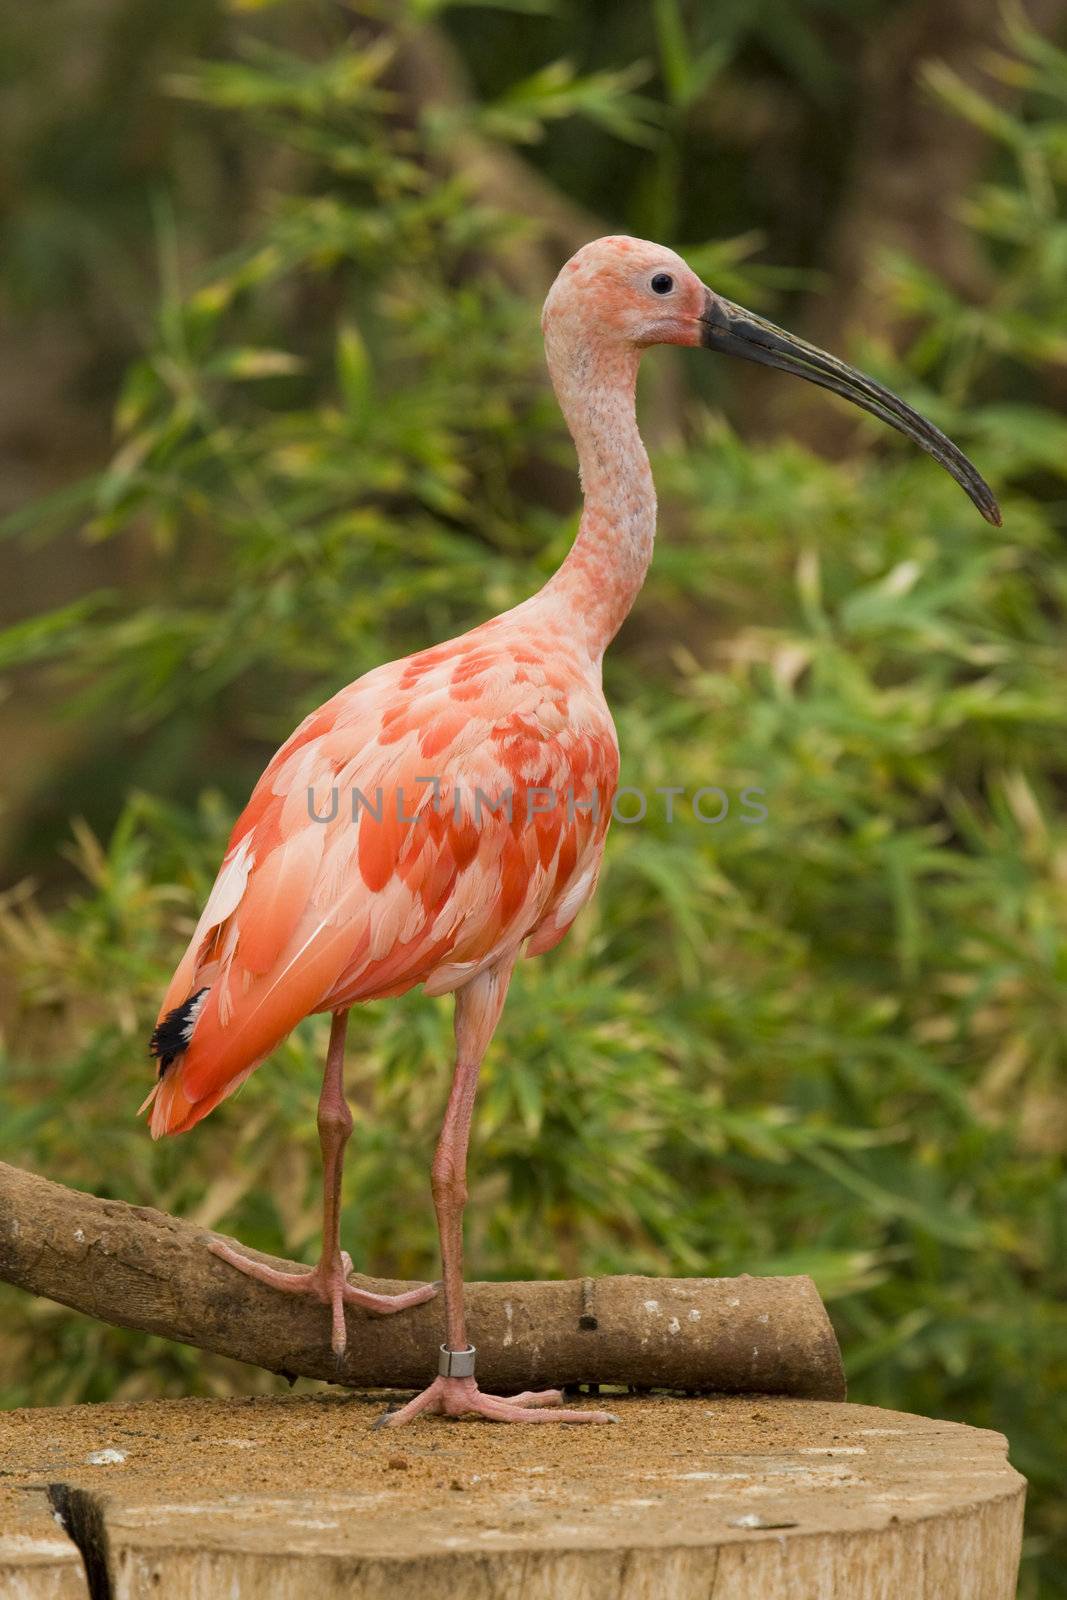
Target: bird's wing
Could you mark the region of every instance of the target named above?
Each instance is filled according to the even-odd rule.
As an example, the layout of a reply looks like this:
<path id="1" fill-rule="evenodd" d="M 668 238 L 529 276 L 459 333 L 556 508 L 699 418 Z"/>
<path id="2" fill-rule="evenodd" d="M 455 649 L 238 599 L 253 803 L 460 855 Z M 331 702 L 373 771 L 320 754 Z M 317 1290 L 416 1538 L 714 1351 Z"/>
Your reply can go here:
<path id="1" fill-rule="evenodd" d="M 445 658 L 412 677 L 412 667 L 433 651 L 368 675 L 309 717 L 271 761 L 233 831 L 226 857 L 193 939 L 168 989 L 155 1039 L 162 1069 L 150 1121 L 154 1135 L 189 1127 L 238 1085 L 305 1015 L 425 984 L 431 993 L 455 988 L 506 946 L 514 947 L 570 896 L 602 844 L 618 764 L 613 732 L 594 696 L 547 683 L 548 670 L 532 661 L 517 662 L 502 643 L 492 651 Z M 530 796 L 534 790 L 553 794 L 552 806 Z"/>

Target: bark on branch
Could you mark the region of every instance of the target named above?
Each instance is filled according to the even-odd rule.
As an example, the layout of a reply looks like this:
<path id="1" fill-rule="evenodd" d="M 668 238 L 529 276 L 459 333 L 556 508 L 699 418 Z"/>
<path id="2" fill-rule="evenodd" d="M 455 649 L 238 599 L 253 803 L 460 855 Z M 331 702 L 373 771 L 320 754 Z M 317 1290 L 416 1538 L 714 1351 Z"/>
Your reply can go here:
<path id="1" fill-rule="evenodd" d="M 291 1376 L 301 1375 L 358 1387 L 421 1387 L 436 1366 L 443 1307 L 436 1301 L 385 1319 L 349 1307 L 349 1350 L 339 1365 L 329 1351 L 327 1309 L 309 1298 L 284 1296 L 239 1274 L 206 1250 L 207 1231 L 156 1210 L 94 1197 L 0 1162 L 0 1279 L 108 1322 L 164 1336 Z M 659 1279 L 635 1277 L 467 1285 L 468 1320 L 482 1385 L 506 1391 L 552 1384 L 605 1383 L 695 1391 L 768 1393 L 838 1400 L 846 1393 L 838 1345 L 819 1295 L 809 1277 L 744 1278 Z M 353 1282 L 393 1293 L 406 1285 L 353 1275 Z"/>

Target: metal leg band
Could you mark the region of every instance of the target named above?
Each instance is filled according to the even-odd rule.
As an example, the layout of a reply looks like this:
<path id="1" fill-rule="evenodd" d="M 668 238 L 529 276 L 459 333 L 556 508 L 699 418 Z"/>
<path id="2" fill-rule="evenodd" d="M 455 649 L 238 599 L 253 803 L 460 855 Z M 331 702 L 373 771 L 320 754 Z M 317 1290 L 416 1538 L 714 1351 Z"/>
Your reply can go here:
<path id="1" fill-rule="evenodd" d="M 439 1363 L 439 1375 L 446 1377 L 469 1377 L 474 1375 L 476 1351 L 474 1346 L 469 1346 L 463 1350 L 452 1350 L 442 1344 L 440 1348 Z"/>

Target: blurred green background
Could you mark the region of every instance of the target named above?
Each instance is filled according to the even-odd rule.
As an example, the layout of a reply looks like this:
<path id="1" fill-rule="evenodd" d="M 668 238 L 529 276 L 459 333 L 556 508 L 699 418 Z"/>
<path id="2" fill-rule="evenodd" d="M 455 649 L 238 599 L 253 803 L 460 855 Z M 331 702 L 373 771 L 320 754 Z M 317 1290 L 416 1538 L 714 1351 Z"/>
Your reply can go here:
<path id="1" fill-rule="evenodd" d="M 314 1259 L 319 1229 L 315 1109 L 326 1022 L 308 1021 L 243 1092 L 190 1136 L 153 1147 L 134 1113 L 153 1076 L 144 1042 L 236 814 L 269 754 L 310 707 L 376 662 L 450 635 L 529 594 L 563 557 L 578 516 L 573 454 L 542 370 L 537 311 L 554 271 L 580 242 L 615 229 L 677 246 L 714 286 L 874 371 L 962 442 L 1002 496 L 1004 529 L 989 529 L 943 472 L 886 431 L 789 378 L 686 352 L 654 352 L 639 397 L 661 491 L 661 532 L 651 580 L 606 664 L 629 785 L 721 785 L 736 801 L 723 823 L 614 827 L 599 895 L 559 951 L 519 972 L 477 1105 L 468 1229 L 470 1274 L 812 1272 L 840 1331 L 853 1398 L 1001 1428 L 1032 1485 L 1022 1596 L 1067 1594 L 1064 1035 L 1067 1022 L 1067 665 L 1064 654 L 1067 499 L 1067 18 L 1054 0 L 1005 9 L 982 0 L 638 0 L 455 6 L 435 0 L 342 5 L 319 0 L 57 0 L 0 17 L 0 113 L 8 161 L 0 186 L 0 652 L 4 759 L 0 1155 L 64 1182 L 174 1210 L 272 1251 Z M 344 1238 L 360 1266 L 401 1275 L 431 1275 L 437 1257 L 427 1171 L 449 1074 L 450 1004 L 415 995 L 354 1014 L 348 1078 L 358 1115 L 347 1168 Z M 273 1392 L 281 1380 L 0 1291 L 0 1402 L 19 1405 L 157 1394 Z M 736 798 L 748 784 L 766 790 L 764 826 L 741 825 Z"/>

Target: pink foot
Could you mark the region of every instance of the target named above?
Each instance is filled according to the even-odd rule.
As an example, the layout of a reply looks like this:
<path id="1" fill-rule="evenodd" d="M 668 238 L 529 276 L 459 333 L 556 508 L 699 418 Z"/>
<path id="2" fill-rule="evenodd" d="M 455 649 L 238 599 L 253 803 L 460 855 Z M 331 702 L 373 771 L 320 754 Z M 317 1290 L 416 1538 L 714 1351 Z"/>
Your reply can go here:
<path id="1" fill-rule="evenodd" d="M 302 1273 L 288 1273 L 255 1261 L 216 1238 L 207 1243 L 211 1252 L 250 1277 L 286 1293 L 314 1295 L 332 1309 L 331 1347 L 337 1357 L 343 1356 L 346 1346 L 345 1304 L 357 1305 L 382 1315 L 394 1313 L 425 1302 L 437 1295 L 438 1284 L 429 1284 L 395 1295 L 379 1294 L 361 1289 L 347 1282 L 347 1275 L 352 1269 L 351 1256 L 343 1251 L 333 1263 L 322 1261 L 314 1268 Z"/>
<path id="2" fill-rule="evenodd" d="M 376 1426 L 397 1427 L 424 1413 L 455 1417 L 474 1414 L 493 1421 L 532 1423 L 615 1423 L 618 1419 L 609 1412 L 561 1408 L 562 1395 L 559 1390 L 527 1391 L 508 1399 L 481 1393 L 473 1377 L 452 1377 L 438 1376 L 424 1391 L 400 1409 L 385 1414 Z"/>

